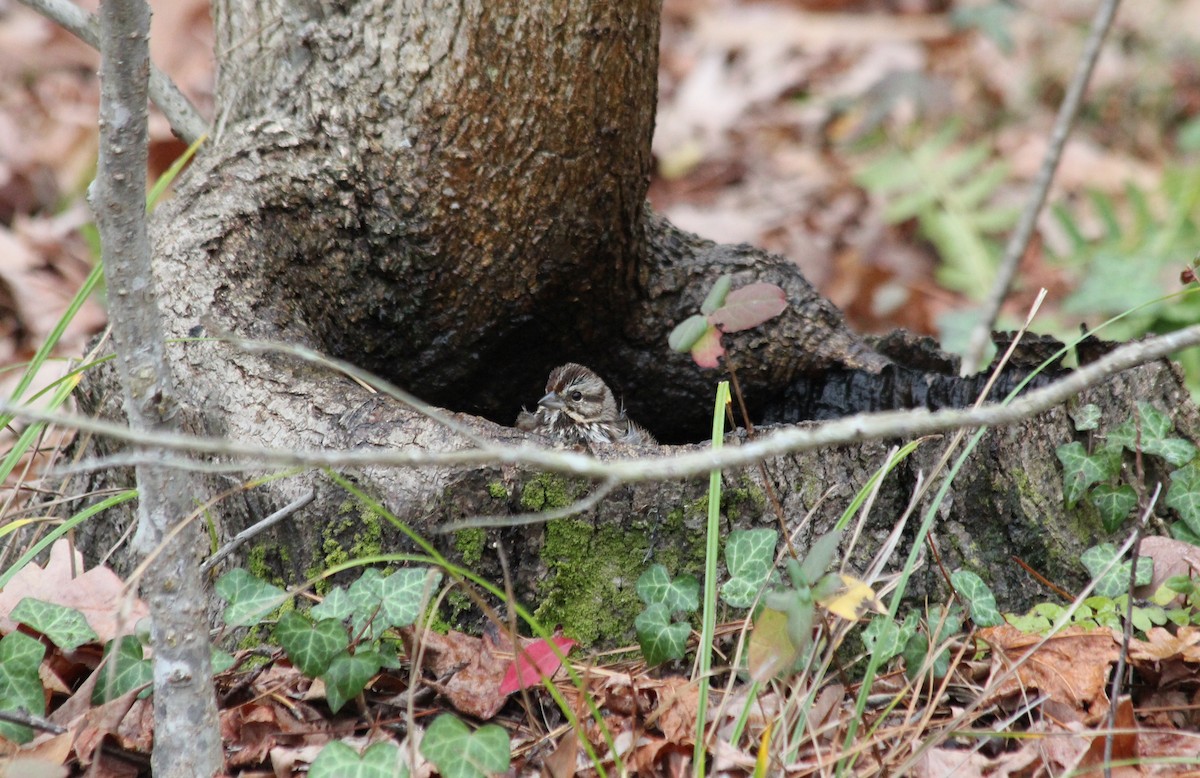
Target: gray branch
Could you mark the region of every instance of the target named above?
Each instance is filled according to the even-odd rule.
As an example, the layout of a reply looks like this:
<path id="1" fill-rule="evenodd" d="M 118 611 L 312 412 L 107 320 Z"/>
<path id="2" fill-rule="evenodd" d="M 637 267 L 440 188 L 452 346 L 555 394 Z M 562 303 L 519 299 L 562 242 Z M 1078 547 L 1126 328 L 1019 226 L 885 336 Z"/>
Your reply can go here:
<path id="1" fill-rule="evenodd" d="M 712 470 L 742 467 L 788 454 L 873 440 L 906 439 L 956 430 L 1018 423 L 1052 408 L 1123 371 L 1200 344 L 1200 323 L 1181 330 L 1125 345 L 1048 386 L 1029 393 L 1007 405 L 989 404 L 973 409 L 954 409 L 931 412 L 922 409 L 863 414 L 816 425 L 781 429 L 739 446 L 728 446 L 717 453 L 705 449 L 672 455 L 605 460 L 577 452 L 556 450 L 528 444 L 514 446 L 497 444 L 451 451 L 395 450 L 281 450 L 229 440 L 161 432 L 135 432 L 121 425 L 74 415 L 47 412 L 0 402 L 0 411 L 29 421 L 56 424 L 104 436 L 138 447 L 218 456 L 243 462 L 229 469 L 266 466 L 351 468 L 356 467 L 424 467 L 516 465 L 585 478 L 631 483 L 689 478 L 707 474 Z M 61 468 L 62 473 L 164 461 L 161 451 L 150 454 L 125 454 Z M 190 464 L 183 459 L 171 461 L 171 467 L 190 468 Z"/>
<path id="2" fill-rule="evenodd" d="M 109 311 L 130 431 L 140 434 L 153 430 L 171 433 L 178 431 L 175 387 L 161 334 L 166 331 L 155 295 L 145 209 L 148 142 L 149 9 L 144 0 L 106 0 L 101 4 L 99 41 L 101 53 L 100 138 L 97 174 L 92 194 L 108 289 Z M 153 774 L 165 777 L 212 776 L 223 769 L 223 756 L 212 683 L 205 596 L 191 536 L 185 533 L 168 540 L 173 524 L 189 514 L 194 490 L 191 475 L 155 463 L 138 466 L 139 518 L 135 545 L 144 556 L 163 546 L 149 567 L 142 588 L 153 619 L 155 740 L 152 762 Z"/>
<path id="3" fill-rule="evenodd" d="M 172 81 L 169 77 L 151 63 L 149 79 L 149 97 L 163 112 L 175 133 L 186 143 L 190 145 L 207 132 L 207 124 L 198 111 Z M 96 17 L 68 0 L 19 0 L 24 4 L 58 24 L 98 51 L 100 47 L 100 37 Z"/>

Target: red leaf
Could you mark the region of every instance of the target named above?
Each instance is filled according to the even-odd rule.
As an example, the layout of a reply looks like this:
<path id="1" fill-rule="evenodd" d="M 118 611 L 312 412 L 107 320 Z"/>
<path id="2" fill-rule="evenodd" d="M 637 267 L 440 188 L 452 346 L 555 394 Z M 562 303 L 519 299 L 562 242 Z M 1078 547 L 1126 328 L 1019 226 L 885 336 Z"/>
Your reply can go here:
<path id="1" fill-rule="evenodd" d="M 721 339 L 721 331 L 711 325 L 701 338 L 697 341 L 691 350 L 692 357 L 698 366 L 706 368 L 715 368 L 719 366 L 719 360 L 725 353 Z"/>
<path id="2" fill-rule="evenodd" d="M 501 695 L 507 695 L 520 689 L 538 685 L 542 676 L 551 677 L 561 664 L 559 657 L 545 640 L 538 640 L 529 644 L 510 664 L 503 679 L 499 690 Z M 551 639 L 564 657 L 577 643 L 569 638 L 559 636 Z"/>
<path id="3" fill-rule="evenodd" d="M 786 295 L 781 288 L 773 284 L 761 282 L 748 285 L 731 292 L 727 297 L 724 305 L 709 315 L 707 320 L 725 332 L 735 332 L 755 327 L 783 312 L 787 306 Z"/>

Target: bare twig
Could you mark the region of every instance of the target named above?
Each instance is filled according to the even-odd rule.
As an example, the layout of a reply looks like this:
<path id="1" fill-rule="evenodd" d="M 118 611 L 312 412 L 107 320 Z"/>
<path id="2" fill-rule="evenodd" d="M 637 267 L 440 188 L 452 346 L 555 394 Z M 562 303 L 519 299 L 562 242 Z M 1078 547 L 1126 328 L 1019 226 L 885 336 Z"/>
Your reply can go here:
<path id="1" fill-rule="evenodd" d="M 1184 348 L 1200 344 L 1200 323 L 1177 331 L 1125 345 L 1048 386 L 1031 392 L 1007 405 L 991 404 L 972 409 L 949 409 L 932 412 L 922 409 L 863 414 L 812 426 L 787 427 L 740 446 L 728 446 L 717 452 L 706 449 L 664 456 L 607 461 L 577 452 L 548 449 L 528 444 L 514 446 L 495 444 L 471 449 L 444 451 L 406 450 L 377 450 L 328 451 L 308 449 L 281 450 L 242 442 L 157 431 L 135 431 L 121 425 L 75 415 L 44 412 L 30 407 L 0 403 L 0 411 L 23 419 L 55 423 L 109 437 L 138 447 L 219 456 L 243 462 L 242 468 L 271 466 L 332 467 L 423 467 L 474 466 L 515 464 L 576 477 L 632 483 L 688 478 L 706 474 L 715 468 L 741 467 L 783 455 L 872 440 L 919 437 L 964 428 L 1007 425 L 1020 422 L 1057 405 L 1127 369 L 1162 358 Z M 62 468 L 61 472 L 101 469 L 115 464 L 164 463 L 163 456 L 132 453 Z M 188 461 L 173 460 L 171 467 L 189 468 Z"/>
<path id="2" fill-rule="evenodd" d="M 206 573 L 243 545 L 249 540 L 274 526 L 311 503 L 315 497 L 315 491 L 310 488 L 307 493 L 260 521 L 237 534 L 232 540 L 220 549 L 201 565 L 201 573 Z"/>
<path id="3" fill-rule="evenodd" d="M 568 517 L 591 510 L 613 491 L 621 482 L 612 478 L 598 485 L 589 495 L 563 507 L 544 511 L 536 511 L 513 515 L 483 516 L 471 517 L 463 520 L 440 525 L 436 531 L 440 534 L 455 532 L 465 529 L 495 527 L 509 527 L 548 522 Z"/>
<path id="4" fill-rule="evenodd" d="M 980 369 L 982 358 L 1000 309 L 1031 238 L 1038 217 L 1044 204 L 1073 122 L 1095 65 L 1101 46 L 1117 10 L 1120 0 L 1102 0 L 1096 12 L 1083 54 L 1058 112 L 1046 153 L 1024 210 L 1008 242 L 989 296 L 982 306 L 982 317 L 971 333 L 968 348 L 961 365 L 961 375 L 971 375 Z"/>
<path id="5" fill-rule="evenodd" d="M 0 710 L 0 721 L 28 727 L 32 729 L 57 735 L 65 733 L 68 729 L 40 716 L 35 715 L 23 709 L 15 710 Z"/>
<path id="6" fill-rule="evenodd" d="M 163 112 L 174 132 L 187 144 L 192 144 L 207 131 L 207 124 L 198 111 L 167 75 L 150 63 L 149 97 Z M 69 0 L 19 0 L 24 4 L 60 25 L 89 45 L 98 50 L 100 46 L 98 23 L 94 16 Z"/>

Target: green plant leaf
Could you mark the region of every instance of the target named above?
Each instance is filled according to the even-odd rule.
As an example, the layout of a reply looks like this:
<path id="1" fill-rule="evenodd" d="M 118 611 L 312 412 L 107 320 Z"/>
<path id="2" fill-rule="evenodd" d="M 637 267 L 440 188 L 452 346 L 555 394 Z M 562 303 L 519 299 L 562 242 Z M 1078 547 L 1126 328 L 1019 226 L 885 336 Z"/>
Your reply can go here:
<path id="1" fill-rule="evenodd" d="M 216 592 L 230 604 L 224 611 L 224 618 L 227 626 L 246 626 L 258 623 L 262 618 L 280 606 L 289 598 L 284 590 L 255 577 L 243 569 L 235 568 L 219 578 L 215 586 Z"/>
<path id="2" fill-rule="evenodd" d="M 735 608 L 747 608 L 751 606 L 761 590 L 766 584 L 772 572 L 776 545 L 778 540 L 778 531 L 765 529 L 737 530 L 730 533 L 725 545 L 726 565 L 731 577 L 722 588 L 722 596 L 726 603 Z"/>
<path id="3" fill-rule="evenodd" d="M 65 651 L 71 651 L 86 643 L 98 641 L 98 637 L 88 624 L 84 616 L 77 610 L 61 605 L 27 597 L 21 600 L 8 616 L 11 620 L 25 625 L 49 638 L 56 646 Z"/>
<path id="4" fill-rule="evenodd" d="M 1104 543 L 1087 549 L 1081 557 L 1081 561 L 1091 576 L 1097 580 L 1094 591 L 1099 597 L 1114 598 L 1118 597 L 1128 591 L 1130 572 L 1130 564 L 1128 560 L 1124 560 L 1112 566 L 1107 573 L 1103 572 L 1111 563 L 1118 551 L 1113 544 Z M 1138 561 L 1138 571 L 1135 584 L 1140 586 L 1150 583 L 1153 571 L 1153 560 L 1141 556 Z"/>
<path id="5" fill-rule="evenodd" d="M 1111 533 L 1120 528 L 1137 503 L 1137 497 L 1133 487 L 1126 484 L 1115 486 L 1107 484 L 1098 484 L 1092 491 L 1089 498 L 1092 504 L 1097 508 L 1103 525 L 1106 531 Z"/>
<path id="6" fill-rule="evenodd" d="M 1011 55 L 1016 48 L 1011 31 L 1017 8 L 1004 0 L 995 0 L 979 5 L 955 7 L 950 13 L 950 19 L 955 28 L 968 30 L 975 29 L 991 40 L 1005 55 Z"/>
<path id="7" fill-rule="evenodd" d="M 800 598 L 793 598 L 785 611 L 787 615 L 787 634 L 797 652 L 802 653 L 808 648 L 812 640 L 812 630 L 815 618 L 815 604 L 810 598 L 807 602 Z"/>
<path id="8" fill-rule="evenodd" d="M 915 678 L 932 647 L 940 645 L 959 632 L 962 626 L 962 610 L 957 606 L 944 607 L 939 604 L 930 607 L 925 621 L 930 631 L 930 635 L 918 632 L 909 639 L 902 654 L 906 664 L 906 675 L 910 678 Z M 949 671 L 949 664 L 951 657 L 951 648 L 946 644 L 932 661 L 931 672 L 934 678 L 943 678 Z"/>
<path id="9" fill-rule="evenodd" d="M 807 585 L 811 586 L 821 577 L 831 564 L 837 552 L 841 537 L 841 531 L 833 530 L 821 536 L 814 541 L 808 553 L 800 566 L 800 574 Z"/>
<path id="10" fill-rule="evenodd" d="M 915 680 L 929 652 L 929 639 L 924 633 L 915 633 L 908 639 L 901 654 L 904 662 L 905 675 L 911 680 Z"/>
<path id="11" fill-rule="evenodd" d="M 994 594 L 980 576 L 970 571 L 957 571 L 951 574 L 951 582 L 955 589 L 968 605 L 972 620 L 978 627 L 986 627 L 997 626 L 1005 621 L 999 612 Z"/>
<path id="12" fill-rule="evenodd" d="M 712 313 L 724 305 L 732 284 L 732 275 L 725 274 L 717 279 L 701 306 L 701 313 L 705 316 Z"/>
<path id="13" fill-rule="evenodd" d="M 648 665 L 655 666 L 669 660 L 682 658 L 685 654 L 688 635 L 691 627 L 685 622 L 670 623 L 670 612 L 663 603 L 652 603 L 635 618 L 635 629 L 643 655 Z"/>
<path id="14" fill-rule="evenodd" d="M 408 567 L 397 571 L 384 578 L 384 597 L 382 603 L 387 626 L 392 627 L 404 627 L 414 623 L 427 599 L 427 591 L 434 591 L 439 586 L 443 576 L 441 572 L 422 567 Z"/>
<path id="15" fill-rule="evenodd" d="M 105 646 L 104 655 L 109 656 L 116 643 L 117 651 L 110 661 L 115 664 L 115 670 L 111 671 L 106 665 L 98 670 L 100 675 L 93 691 L 92 698 L 93 703 L 100 704 L 110 701 L 132 690 L 144 686 L 148 687 L 137 696 L 145 699 L 151 692 L 149 685 L 153 679 L 153 672 L 150 660 L 145 659 L 142 644 L 134 636 L 124 636 L 117 641 L 111 641 Z"/>
<path id="16" fill-rule="evenodd" d="M 1200 534 L 1193 532 L 1187 524 L 1183 521 L 1175 521 L 1170 526 L 1170 531 L 1173 538 L 1196 546 L 1200 546 Z"/>
<path id="17" fill-rule="evenodd" d="M 342 741 L 332 741 L 325 746 L 313 761 L 308 772 L 309 778 L 408 778 L 409 770 L 398 746 L 390 742 L 377 742 L 369 746 L 360 756 L 354 748 Z"/>
<path id="18" fill-rule="evenodd" d="M 1080 442 L 1072 442 L 1058 447 L 1055 452 L 1064 469 L 1064 493 L 1069 507 L 1075 505 L 1091 485 L 1114 477 L 1119 471 L 1120 460 L 1119 449 L 1103 448 L 1090 455 Z"/>
<path id="19" fill-rule="evenodd" d="M 696 314 L 689 317 L 677 325 L 668 336 L 668 344 L 671 349 L 680 353 L 688 353 L 695 345 L 706 333 L 711 328 L 705 315 Z"/>
<path id="20" fill-rule="evenodd" d="M 636 590 L 643 602 L 649 605 L 662 604 L 669 613 L 678 611 L 693 612 L 699 607 L 699 583 L 693 576 L 685 575 L 672 579 L 664 566 L 656 563 L 640 576 L 636 585 Z"/>
<path id="21" fill-rule="evenodd" d="M 328 592 L 322 601 L 311 609 L 312 618 L 318 621 L 326 619 L 345 620 L 353 614 L 353 605 L 346 590 L 338 585 Z"/>
<path id="22" fill-rule="evenodd" d="M 1101 416 L 1100 408 L 1094 402 L 1070 408 L 1069 413 L 1073 421 L 1075 429 L 1080 432 L 1093 430 L 1097 429 Z"/>
<path id="23" fill-rule="evenodd" d="M 39 668 L 45 653 L 45 646 L 38 640 L 22 633 L 14 631 L 0 639 L 0 710 L 15 711 L 24 710 L 34 715 L 41 716 L 45 714 L 45 695 L 39 674 Z M 34 737 L 30 727 L 0 720 L 0 735 L 15 743 L 27 743 Z"/>
<path id="24" fill-rule="evenodd" d="M 343 652 L 333 658 L 323 676 L 326 684 L 326 699 L 332 712 L 336 713 L 345 703 L 359 694 L 382 666 L 383 659 L 377 651 L 360 649 L 353 654 Z"/>
<path id="25" fill-rule="evenodd" d="M 276 638 L 285 651 L 289 659 L 302 673 L 313 679 L 326 671 L 334 657 L 346 650 L 349 645 L 349 636 L 339 620 L 325 619 L 313 624 L 295 611 L 288 611 L 281 616 L 274 632 Z"/>
<path id="26" fill-rule="evenodd" d="M 1200 466 L 1194 461 L 1169 474 L 1170 483 L 1165 503 L 1178 513 L 1188 529 L 1193 535 L 1200 536 Z"/>
<path id="27" fill-rule="evenodd" d="M 1122 446 L 1131 451 L 1136 451 L 1140 448 L 1143 453 L 1161 457 L 1174 467 L 1178 467 L 1192 460 L 1196 454 L 1196 447 L 1186 440 L 1170 436 L 1174 431 L 1174 425 L 1169 416 L 1148 403 L 1140 402 L 1138 408 L 1140 425 L 1132 419 L 1126 421 L 1110 432 L 1107 438 L 1110 443 Z"/>
<path id="28" fill-rule="evenodd" d="M 210 653 L 210 662 L 212 671 L 214 676 L 231 668 L 235 665 L 236 661 L 235 657 L 229 652 L 213 647 Z"/>
<path id="29" fill-rule="evenodd" d="M 481 778 L 489 774 L 507 771 L 510 764 L 510 749 L 508 736 L 504 729 L 494 724 L 486 725 L 473 732 L 453 714 L 443 713 L 427 729 L 421 741 L 420 752 L 435 765 L 444 778 Z"/>
<path id="30" fill-rule="evenodd" d="M 414 622 L 420 612 L 425 598 L 429 568 L 416 567 L 402 569 L 388 576 L 382 575 L 377 569 L 369 568 L 348 589 L 348 598 L 353 608 L 353 633 L 367 635 L 371 640 L 378 639 L 389 628 L 406 626 Z M 428 585 L 430 589 L 438 587 L 442 574 L 437 571 Z"/>
<path id="31" fill-rule="evenodd" d="M 871 655 L 876 656 L 878 661 L 881 666 L 899 654 L 907 640 L 908 636 L 902 636 L 901 627 L 893 620 L 889 618 L 876 618 L 871 620 L 863 631 L 862 636 L 864 644 Z"/>

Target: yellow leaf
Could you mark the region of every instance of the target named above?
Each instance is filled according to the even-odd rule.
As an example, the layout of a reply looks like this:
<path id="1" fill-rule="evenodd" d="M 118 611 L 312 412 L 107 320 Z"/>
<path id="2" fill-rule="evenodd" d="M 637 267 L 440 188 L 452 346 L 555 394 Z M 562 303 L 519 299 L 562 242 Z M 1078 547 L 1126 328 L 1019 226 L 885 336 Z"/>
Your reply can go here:
<path id="1" fill-rule="evenodd" d="M 869 585 L 858 579 L 845 575 L 839 575 L 842 585 L 832 596 L 819 600 L 820 604 L 830 612 L 846 620 L 858 620 L 868 611 L 883 614 L 886 610 L 878 600 Z"/>
<path id="2" fill-rule="evenodd" d="M 748 663 L 752 678 L 757 681 L 764 682 L 772 679 L 795 662 L 798 652 L 787 634 L 787 615 L 783 612 L 764 607 L 760 612 L 755 622 L 748 649 Z"/>

